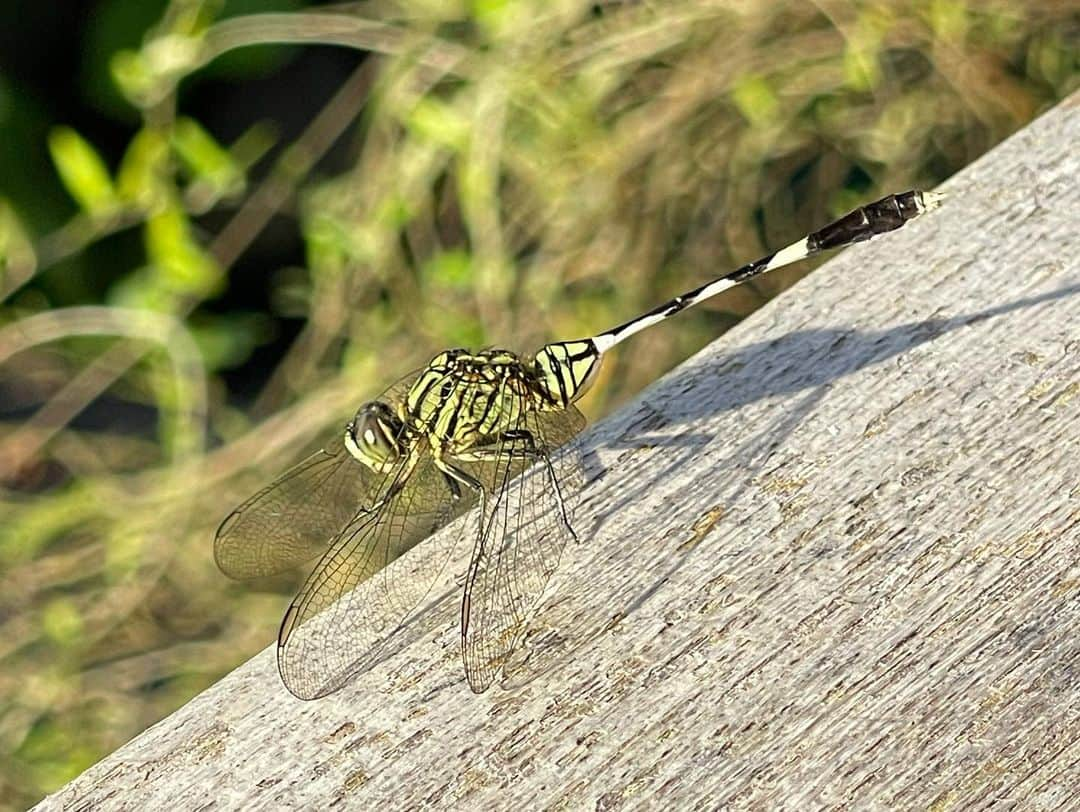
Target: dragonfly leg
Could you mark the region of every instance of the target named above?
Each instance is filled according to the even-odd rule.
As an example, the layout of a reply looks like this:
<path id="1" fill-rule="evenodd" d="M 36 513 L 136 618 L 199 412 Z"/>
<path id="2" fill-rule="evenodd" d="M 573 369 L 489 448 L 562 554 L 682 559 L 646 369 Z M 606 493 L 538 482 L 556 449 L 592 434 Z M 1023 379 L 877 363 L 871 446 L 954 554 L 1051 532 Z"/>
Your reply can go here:
<path id="1" fill-rule="evenodd" d="M 508 459 L 522 459 L 534 461 L 542 461 L 546 467 L 556 498 L 561 517 L 575 542 L 579 541 L 575 532 L 552 464 L 548 454 L 537 447 L 534 435 L 529 430 L 511 430 L 504 433 L 484 446 L 476 447 L 455 456 L 464 461 L 493 462 Z M 507 448 L 502 444 L 522 442 L 525 447 L 513 447 Z M 489 446 L 499 441 L 498 447 Z"/>
<path id="2" fill-rule="evenodd" d="M 444 479 L 451 493 L 451 497 L 456 502 L 460 502 L 462 495 L 462 493 L 460 485 L 457 479 L 444 472 L 443 473 Z"/>
<path id="3" fill-rule="evenodd" d="M 443 459 L 436 458 L 435 463 L 444 476 L 451 491 L 452 497 L 456 502 L 462 498 L 461 484 L 467 487 L 483 497 L 484 489 L 478 479 Z"/>
<path id="4" fill-rule="evenodd" d="M 462 485 L 475 492 L 479 500 L 479 513 L 480 529 L 482 533 L 486 514 L 487 492 L 480 481 L 440 455 L 433 455 L 433 462 L 442 474 L 451 492 L 451 498 L 458 503 L 463 497 Z M 470 576 L 466 573 L 465 582 L 467 583 Z M 470 563 L 470 574 L 475 564 Z M 465 613 L 462 617 L 465 623 Z"/>

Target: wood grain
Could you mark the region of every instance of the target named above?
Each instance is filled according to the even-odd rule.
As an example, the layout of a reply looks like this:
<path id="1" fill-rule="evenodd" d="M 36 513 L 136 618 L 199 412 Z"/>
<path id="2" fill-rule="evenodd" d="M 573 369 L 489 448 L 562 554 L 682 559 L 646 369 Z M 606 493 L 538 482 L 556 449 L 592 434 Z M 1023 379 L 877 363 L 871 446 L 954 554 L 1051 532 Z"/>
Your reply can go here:
<path id="1" fill-rule="evenodd" d="M 1074 96 L 947 183 L 944 208 L 895 233 L 842 254 L 584 435 L 589 481 L 578 498 L 576 526 L 583 542 L 565 555 L 555 591 L 534 620 L 526 650 L 502 685 L 479 697 L 469 693 L 459 662 L 454 584 L 402 634 L 397 653 L 330 699 L 304 704 L 284 692 L 269 649 L 41 803 L 39 809 L 325 808 L 337 802 L 354 808 L 933 808 L 1080 809 L 1080 150 L 1080 96 Z"/>

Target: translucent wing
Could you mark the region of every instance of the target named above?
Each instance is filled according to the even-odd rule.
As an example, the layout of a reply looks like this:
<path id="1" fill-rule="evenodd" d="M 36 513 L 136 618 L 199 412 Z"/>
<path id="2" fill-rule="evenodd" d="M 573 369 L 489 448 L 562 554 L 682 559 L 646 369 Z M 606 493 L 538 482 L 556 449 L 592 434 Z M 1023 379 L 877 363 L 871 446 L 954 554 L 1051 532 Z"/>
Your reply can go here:
<path id="1" fill-rule="evenodd" d="M 584 427 L 584 417 L 572 406 L 567 411 L 547 413 L 525 411 L 513 436 L 531 436 L 534 449 L 528 452 L 529 440 L 506 439 L 499 443 L 493 464 L 474 468 L 489 494 L 469 570 L 462 606 L 462 650 L 467 678 L 473 691 L 482 693 L 496 679 L 507 659 L 520 640 L 530 616 L 558 565 L 564 547 L 573 536 L 567 498 L 581 483 L 580 459 L 574 448 L 556 452 Z"/>
<path id="2" fill-rule="evenodd" d="M 350 456 L 340 440 L 291 468 L 272 484 L 257 493 L 230 513 L 218 529 L 214 545 L 215 560 L 222 571 L 231 578 L 249 578 L 269 575 L 296 567 L 318 555 L 333 536 L 367 499 L 372 486 L 373 473 Z"/>
<path id="3" fill-rule="evenodd" d="M 404 465 L 392 477 L 379 503 L 371 510 L 362 511 L 342 529 L 303 586 L 285 616 L 278 638 L 278 669 L 287 688 L 299 698 L 312 699 L 329 694 L 378 661 L 383 646 L 430 589 L 452 553 L 455 538 L 433 539 L 417 547 L 418 543 L 466 510 L 473 501 L 466 493 L 457 502 L 426 449 L 420 449 L 420 460 L 410 472 Z M 390 564 L 415 545 L 411 555 Z"/>
<path id="4" fill-rule="evenodd" d="M 291 569 L 324 553 L 327 544 L 360 508 L 371 505 L 387 475 L 375 473 L 354 459 L 343 446 L 343 426 L 321 450 L 308 457 L 232 511 L 220 525 L 215 536 L 214 553 L 218 567 L 229 577 L 241 579 L 270 575 Z M 380 398 L 392 403 L 404 395 L 419 373 L 413 372 L 388 389 Z"/>

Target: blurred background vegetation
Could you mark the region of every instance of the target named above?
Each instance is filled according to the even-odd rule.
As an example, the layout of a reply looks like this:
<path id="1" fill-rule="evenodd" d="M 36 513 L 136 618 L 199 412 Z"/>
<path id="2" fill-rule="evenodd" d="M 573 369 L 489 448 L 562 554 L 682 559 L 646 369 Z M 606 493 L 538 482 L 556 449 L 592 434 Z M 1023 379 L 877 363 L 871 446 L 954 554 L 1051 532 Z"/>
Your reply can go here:
<path id="1" fill-rule="evenodd" d="M 37 0 L 0 9 L 0 809 L 21 808 L 69 779 L 270 643 L 300 574 L 251 587 L 230 583 L 214 569 L 210 543 L 216 523 L 237 501 L 294 459 L 314 435 L 345 420 L 351 408 L 446 346 L 529 348 L 609 327 L 708 277 L 784 244 L 858 203 L 912 186 L 933 187 L 1077 87 L 1080 6 L 1059 0 L 872 2 L 849 0 L 680 0 L 588 3 L 577 0 L 408 0 L 330 5 L 291 0 Z M 801 269 L 741 290 L 639 337 L 606 367 L 584 408 L 595 419 L 806 273 Z"/>

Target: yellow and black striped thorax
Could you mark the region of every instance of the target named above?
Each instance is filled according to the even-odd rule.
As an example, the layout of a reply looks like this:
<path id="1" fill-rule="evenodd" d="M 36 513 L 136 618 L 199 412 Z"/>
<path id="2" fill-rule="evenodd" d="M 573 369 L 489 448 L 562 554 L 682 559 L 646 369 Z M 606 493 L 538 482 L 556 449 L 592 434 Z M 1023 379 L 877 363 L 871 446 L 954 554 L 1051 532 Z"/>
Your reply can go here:
<path id="1" fill-rule="evenodd" d="M 516 355 L 505 350 L 491 349 L 472 354 L 461 348 L 440 353 L 426 367 L 409 390 L 402 405 L 402 419 L 427 437 L 432 444 L 452 452 L 468 448 L 487 436 L 497 436 L 518 426 L 524 411 L 541 407 L 541 396 L 537 393 L 533 374 Z"/>

